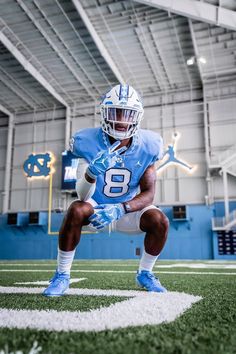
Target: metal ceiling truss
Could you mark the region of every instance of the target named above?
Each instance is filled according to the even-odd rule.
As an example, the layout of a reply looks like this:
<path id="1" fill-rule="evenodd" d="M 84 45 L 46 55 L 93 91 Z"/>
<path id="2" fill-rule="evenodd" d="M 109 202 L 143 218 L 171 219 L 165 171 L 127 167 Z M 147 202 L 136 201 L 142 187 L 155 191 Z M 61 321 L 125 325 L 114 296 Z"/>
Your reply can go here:
<path id="1" fill-rule="evenodd" d="M 165 86 L 163 84 L 163 79 L 161 76 L 160 72 L 158 72 L 159 65 L 153 61 L 153 56 L 150 49 L 149 50 L 149 46 L 146 47 L 148 41 L 145 40 L 145 36 L 143 41 L 140 35 L 138 28 L 135 28 L 135 32 L 139 41 L 141 47 L 148 63 L 153 74 L 158 87 L 162 92 L 163 89 L 163 91 L 165 90 Z M 152 55 L 149 55 L 149 51 L 150 53 Z"/>
<path id="2" fill-rule="evenodd" d="M 135 17 L 136 23 L 137 24 L 134 28 L 137 37 L 140 45 L 143 51 L 143 53 L 148 63 L 156 81 L 158 86 L 160 89 L 165 91 L 166 89 L 165 79 L 163 79 L 162 74 L 162 72 L 160 72 L 159 67 L 156 62 L 157 58 L 155 58 L 153 51 L 153 47 L 148 43 L 150 42 L 146 37 L 145 30 L 144 30 L 142 25 L 139 20 L 139 19 L 132 2 L 132 9 Z M 140 33 L 141 35 L 143 37 L 140 37 Z"/>
<path id="3" fill-rule="evenodd" d="M 114 74 L 117 79 L 119 83 L 124 83 L 125 81 L 118 68 L 108 52 L 102 41 L 98 35 L 95 29 L 86 13 L 81 4 L 78 0 L 72 0 L 75 7 L 83 21 L 94 41 L 100 53 Z"/>
<path id="4" fill-rule="evenodd" d="M 25 91 L 19 83 L 8 74 L 5 70 L 0 67 L 0 73 L 1 71 L 0 79 L 4 85 L 10 89 L 15 94 L 24 102 L 31 108 L 33 109 L 37 106 L 41 104 L 35 100 L 26 92 Z M 43 103 L 43 107 L 46 108 L 46 107 Z M 29 98 L 30 96 L 30 100 Z"/>
<path id="5" fill-rule="evenodd" d="M 2 112 L 9 117 L 9 116 L 13 115 L 13 112 L 11 111 L 0 103 L 0 111 Z"/>
<path id="6" fill-rule="evenodd" d="M 1 18 L 0 23 L 0 27 L 2 27 L 0 33 L 0 40 L 3 44 L 11 53 L 23 67 L 27 71 L 55 98 L 63 105 L 67 108 L 68 104 L 64 99 L 54 88 L 50 83 L 54 82 L 59 85 L 54 77 L 49 73 L 48 74 L 47 81 L 42 74 L 35 67 L 31 62 L 36 60 L 38 65 L 45 71 L 45 68 L 37 60 L 27 49 L 28 58 L 26 57 L 26 53 L 23 54 L 17 47 L 20 43 L 24 48 L 24 45 L 3 21 Z"/>
<path id="7" fill-rule="evenodd" d="M 197 65 L 201 80 L 201 81 L 203 85 L 203 74 L 201 64 L 199 60 L 198 59 L 200 55 L 199 56 L 199 52 L 196 39 L 195 36 L 194 30 L 193 26 L 192 21 L 191 19 L 188 19 L 189 27 L 191 36 L 194 49 L 195 56 Z"/>
<path id="8" fill-rule="evenodd" d="M 66 43 L 62 38 L 57 30 L 43 10 L 40 6 L 39 1 L 34 0 L 34 3 L 43 16 L 45 20 L 49 25 L 51 29 L 55 34 L 66 50 L 66 51 L 69 55 L 69 59 L 71 57 L 76 65 L 76 68 L 73 68 L 70 63 L 65 56 L 62 55 L 59 48 L 57 49 L 56 53 L 61 56 L 62 59 L 65 64 L 79 83 L 87 93 L 87 94 L 95 100 L 96 100 L 96 96 L 93 91 L 91 91 L 80 75 L 77 73 L 79 67 L 83 74 L 85 76 L 92 86 L 96 88 L 93 81 L 89 76 L 89 74 L 75 56 Z M 98 89 L 97 92 L 99 93 Z"/>
<path id="9" fill-rule="evenodd" d="M 102 64 L 97 63 L 95 58 L 89 47 L 85 42 L 79 32 L 75 27 L 74 25 L 62 7 L 58 0 L 55 0 L 57 4 L 64 16 L 68 22 L 70 26 L 76 37 L 77 37 L 85 51 L 98 70 L 99 74 L 100 72 L 101 77 L 103 77 L 105 81 L 110 87 L 111 83 L 105 74 L 103 69 L 99 66 Z M 97 86 L 98 90 L 101 85 L 103 89 L 104 88 L 104 84 L 96 84 L 96 88 Z M 107 65 L 106 61 L 103 62 Z M 76 11 L 78 12 L 77 8 Z M 99 53 L 99 48 L 98 51 Z"/>
<path id="10" fill-rule="evenodd" d="M 178 46 L 179 51 L 181 55 L 182 64 L 188 80 L 190 88 L 192 88 L 192 84 L 191 79 L 188 68 L 186 64 L 186 60 L 184 56 L 182 47 L 180 41 L 177 31 L 176 24 L 175 25 L 175 20 L 171 15 L 171 20 L 173 27 L 177 44 Z"/>
<path id="11" fill-rule="evenodd" d="M 125 66 L 123 67 L 127 69 L 125 80 L 125 82 L 130 82 L 132 81 L 136 88 L 139 88 L 139 84 L 136 75 L 134 75 L 133 68 L 131 67 L 130 66 L 127 60 L 127 59 L 121 49 L 115 36 L 113 32 L 110 28 L 108 22 L 107 24 L 107 20 L 101 10 L 100 6 L 95 7 L 97 8 L 98 12 L 107 32 L 112 40 L 115 47 L 116 47 L 117 51 L 119 54 L 118 58 L 121 66 Z"/>
<path id="12" fill-rule="evenodd" d="M 159 45 L 158 44 L 158 39 L 154 35 L 151 29 L 151 27 L 149 24 L 148 28 L 152 39 L 156 50 L 157 55 L 163 68 L 165 75 L 169 84 L 170 88 L 172 88 L 174 87 L 174 83 L 171 77 L 171 75 L 168 71 L 168 69 L 165 63 L 164 57 L 162 53 L 162 51 Z"/>
<path id="13" fill-rule="evenodd" d="M 76 80 L 84 89 L 90 96 L 94 98 L 94 96 L 92 92 L 88 90 L 86 85 L 78 74 L 78 71 L 75 70 L 70 63 L 68 59 L 64 56 L 62 52 L 57 46 L 54 41 L 50 38 L 46 31 L 40 23 L 34 16 L 23 1 L 21 0 L 16 0 L 23 10 L 27 15 L 48 43 L 50 46 L 61 60 L 74 77 Z M 68 47 L 59 35 L 58 33 L 53 26 L 51 26 L 50 22 L 46 15 L 45 15 L 38 2 L 34 1 L 34 3 L 44 18 L 49 24 L 50 25 L 50 29 L 54 32 L 59 40 L 67 51 L 69 52 L 73 59 L 75 59 L 73 55 L 69 50 Z M 85 75 L 86 75 L 85 71 L 77 61 L 76 62 L 77 64 L 81 69 Z"/>
<path id="14" fill-rule="evenodd" d="M 7 213 L 9 205 L 10 185 L 11 168 L 12 154 L 12 143 L 13 139 L 14 119 L 14 114 L 2 105 L 0 103 L 0 111 L 1 111 L 8 116 L 8 128 L 7 132 L 8 136 L 7 140 L 6 153 L 5 170 L 4 183 L 3 200 L 3 213 Z"/>
<path id="15" fill-rule="evenodd" d="M 202 1 L 194 0 L 183 0 L 179 1 L 167 0 L 134 0 L 137 2 L 151 6 L 173 13 L 193 19 L 211 24 L 223 27 L 232 30 L 236 30 L 236 12 L 222 7 L 223 6 L 216 6 Z"/>

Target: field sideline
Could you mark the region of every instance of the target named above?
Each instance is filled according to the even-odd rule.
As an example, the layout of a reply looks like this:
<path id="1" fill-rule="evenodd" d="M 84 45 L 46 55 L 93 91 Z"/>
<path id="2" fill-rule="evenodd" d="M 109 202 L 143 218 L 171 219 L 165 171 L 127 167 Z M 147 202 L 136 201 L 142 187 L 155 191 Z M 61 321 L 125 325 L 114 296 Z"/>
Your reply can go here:
<path id="1" fill-rule="evenodd" d="M 107 260 L 75 261 L 72 270 L 72 282 L 68 295 L 60 298 L 45 298 L 40 294 L 55 270 L 55 261 L 37 261 L 0 261 L 0 354 L 20 352 L 25 353 L 35 353 L 110 353 L 145 353 L 181 353 L 234 354 L 236 346 L 236 262 L 198 261 L 177 262 L 159 261 L 154 270 L 168 290 L 168 294 L 150 294 L 136 287 L 134 279 L 138 261 L 123 260 L 111 261 Z"/>

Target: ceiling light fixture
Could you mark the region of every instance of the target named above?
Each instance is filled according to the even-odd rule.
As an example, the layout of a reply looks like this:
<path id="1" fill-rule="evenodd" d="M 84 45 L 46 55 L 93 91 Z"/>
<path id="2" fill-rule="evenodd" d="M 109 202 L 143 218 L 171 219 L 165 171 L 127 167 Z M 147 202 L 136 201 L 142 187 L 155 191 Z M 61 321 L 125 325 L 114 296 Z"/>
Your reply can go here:
<path id="1" fill-rule="evenodd" d="M 195 62 L 195 57 L 193 56 L 188 59 L 187 60 L 187 65 L 190 66 L 194 64 Z"/>
<path id="2" fill-rule="evenodd" d="M 197 61 L 202 64 L 206 64 L 207 62 L 206 58 L 202 56 L 197 56 L 199 57 L 193 56 L 189 58 L 189 60 L 188 58 L 186 62 L 188 66 L 191 66 L 195 64 L 196 62 Z"/>
<path id="3" fill-rule="evenodd" d="M 201 64 L 206 64 L 206 62 L 207 62 L 205 57 L 201 56 L 198 58 L 198 59 Z"/>

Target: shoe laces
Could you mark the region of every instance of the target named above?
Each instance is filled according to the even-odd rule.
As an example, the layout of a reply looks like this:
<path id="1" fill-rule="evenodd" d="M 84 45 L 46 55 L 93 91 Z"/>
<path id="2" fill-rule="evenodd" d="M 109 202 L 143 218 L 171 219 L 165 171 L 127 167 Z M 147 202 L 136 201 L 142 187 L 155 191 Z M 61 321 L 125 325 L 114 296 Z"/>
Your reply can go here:
<path id="1" fill-rule="evenodd" d="M 67 279 L 66 275 L 62 273 L 56 272 L 52 278 L 51 277 L 50 283 L 55 282 L 57 283 L 55 284 L 59 284 L 61 282 L 63 283 L 66 279 L 67 281 Z"/>
<path id="2" fill-rule="evenodd" d="M 147 277 L 155 282 L 159 282 L 159 279 L 156 277 L 155 276 L 153 273 L 149 272 L 147 273 Z"/>

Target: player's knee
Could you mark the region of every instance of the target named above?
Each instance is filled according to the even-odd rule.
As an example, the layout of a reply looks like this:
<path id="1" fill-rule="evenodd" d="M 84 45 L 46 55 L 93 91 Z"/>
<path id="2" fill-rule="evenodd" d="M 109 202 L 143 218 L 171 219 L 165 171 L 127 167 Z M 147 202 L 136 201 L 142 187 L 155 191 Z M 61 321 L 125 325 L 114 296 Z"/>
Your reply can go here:
<path id="1" fill-rule="evenodd" d="M 85 202 L 79 201 L 74 201 L 70 206 L 67 213 L 67 218 L 71 220 L 72 223 L 82 222 L 82 221 L 90 216 L 93 212 L 92 206 L 89 204 Z"/>
<path id="2" fill-rule="evenodd" d="M 146 231 L 157 234 L 158 238 L 159 237 L 167 238 L 167 234 L 169 226 L 169 221 L 165 214 L 162 211 L 158 210 L 153 209 L 149 210 L 146 216 L 147 222 L 146 221 L 147 229 Z"/>
<path id="3" fill-rule="evenodd" d="M 161 215 L 159 221 L 159 227 L 161 231 L 161 233 L 164 239 L 166 239 L 168 234 L 169 224 L 169 220 L 164 213 L 161 213 Z"/>

